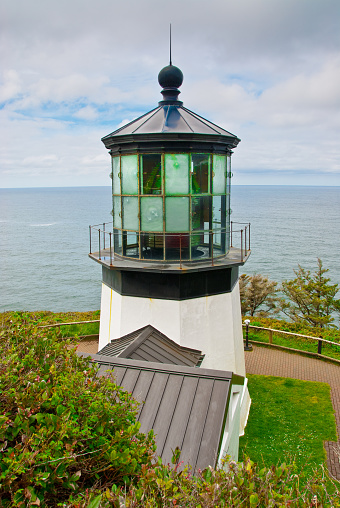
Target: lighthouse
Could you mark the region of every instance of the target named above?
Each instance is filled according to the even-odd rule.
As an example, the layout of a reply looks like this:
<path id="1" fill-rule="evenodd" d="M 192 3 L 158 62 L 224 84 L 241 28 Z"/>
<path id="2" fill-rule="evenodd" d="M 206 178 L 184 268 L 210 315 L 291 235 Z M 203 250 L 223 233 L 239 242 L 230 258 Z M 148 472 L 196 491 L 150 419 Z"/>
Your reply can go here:
<path id="1" fill-rule="evenodd" d="M 160 70 L 158 77 L 162 98 L 156 108 L 101 139 L 111 155 L 112 173 L 112 223 L 90 227 L 90 257 L 102 265 L 102 284 L 99 349 L 120 338 L 149 325 L 179 345 L 201 351 L 204 356 L 201 367 L 229 371 L 245 377 L 245 366 L 239 288 L 239 267 L 245 263 L 250 253 L 250 226 L 231 222 L 230 196 L 231 192 L 231 157 L 240 140 L 237 136 L 218 126 L 185 107 L 179 97 L 183 74 L 179 68 L 171 64 Z"/>

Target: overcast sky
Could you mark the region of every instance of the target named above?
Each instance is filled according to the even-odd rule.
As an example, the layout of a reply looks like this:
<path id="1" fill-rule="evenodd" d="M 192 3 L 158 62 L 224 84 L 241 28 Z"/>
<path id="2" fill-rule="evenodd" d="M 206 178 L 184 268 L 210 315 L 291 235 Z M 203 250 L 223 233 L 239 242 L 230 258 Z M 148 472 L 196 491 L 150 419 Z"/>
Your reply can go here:
<path id="1" fill-rule="evenodd" d="M 161 98 L 157 77 L 161 68 L 168 64 L 169 23 L 172 23 L 173 63 L 182 69 L 184 77 L 180 98 L 187 107 L 241 137 L 241 142 L 235 150 L 232 163 L 235 184 L 340 185 L 340 0 L 91 0 L 2 0 L 0 7 L 0 51 L 1 61 L 0 84 L 0 187 L 25 187 L 109 185 L 110 158 L 100 138 L 155 107 Z"/>

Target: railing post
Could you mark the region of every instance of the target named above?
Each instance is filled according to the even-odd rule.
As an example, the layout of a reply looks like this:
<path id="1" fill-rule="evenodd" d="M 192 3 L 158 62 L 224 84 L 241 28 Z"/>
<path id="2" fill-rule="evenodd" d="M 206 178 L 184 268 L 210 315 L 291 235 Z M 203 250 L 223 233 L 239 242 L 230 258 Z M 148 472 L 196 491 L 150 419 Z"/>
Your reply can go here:
<path id="1" fill-rule="evenodd" d="M 182 269 L 182 236 L 180 233 L 180 269 Z"/>
<path id="2" fill-rule="evenodd" d="M 248 223 L 249 229 L 249 240 L 248 244 L 249 250 L 251 249 L 250 242 L 250 223 Z"/>
<path id="3" fill-rule="evenodd" d="M 233 221 L 231 221 L 230 224 L 230 245 L 231 249 L 233 247 L 232 242 L 232 238 L 233 228 L 232 230 Z"/>
<path id="4" fill-rule="evenodd" d="M 318 354 L 322 354 L 322 340 L 318 340 Z"/>
<path id="5" fill-rule="evenodd" d="M 269 340 L 269 344 L 273 344 L 273 334 L 272 330 L 269 330 L 268 332 Z"/>
<path id="6" fill-rule="evenodd" d="M 105 251 L 105 223 L 103 223 L 103 247 Z"/>
<path id="7" fill-rule="evenodd" d="M 89 230 L 90 244 L 90 255 L 92 252 L 91 242 L 92 230 L 91 225 L 90 227 L 89 225 Z"/>
<path id="8" fill-rule="evenodd" d="M 247 226 L 245 226 L 245 255 L 247 255 Z"/>
<path id="9" fill-rule="evenodd" d="M 211 234 L 211 250 L 212 262 L 212 266 L 214 266 L 213 259 L 214 254 L 213 245 L 213 237 L 214 233 L 212 231 Z"/>
<path id="10" fill-rule="evenodd" d="M 109 232 L 110 249 L 110 267 L 112 264 L 112 234 L 113 233 Z"/>
<path id="11" fill-rule="evenodd" d="M 243 229 L 241 229 L 241 261 L 243 261 Z"/>
<path id="12" fill-rule="evenodd" d="M 100 229 L 98 230 L 99 236 L 99 259 L 101 259 L 101 243 L 100 234 L 101 230 Z"/>

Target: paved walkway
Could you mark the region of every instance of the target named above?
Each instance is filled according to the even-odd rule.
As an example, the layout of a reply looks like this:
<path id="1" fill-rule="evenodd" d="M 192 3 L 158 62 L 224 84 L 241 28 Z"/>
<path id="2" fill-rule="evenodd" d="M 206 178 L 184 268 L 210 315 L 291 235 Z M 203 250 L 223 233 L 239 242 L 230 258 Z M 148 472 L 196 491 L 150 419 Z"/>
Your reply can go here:
<path id="1" fill-rule="evenodd" d="M 331 398 L 335 414 L 337 428 L 338 440 L 340 437 L 340 366 L 317 359 L 307 357 L 301 355 L 288 353 L 281 350 L 264 347 L 253 346 L 253 352 L 245 352 L 246 368 L 246 372 L 250 374 L 270 375 L 272 376 L 287 377 L 304 380 L 324 382 L 329 384 L 331 388 Z M 324 444 L 327 455 L 327 463 L 330 473 L 340 481 L 340 440 L 337 442 L 325 442 Z"/>

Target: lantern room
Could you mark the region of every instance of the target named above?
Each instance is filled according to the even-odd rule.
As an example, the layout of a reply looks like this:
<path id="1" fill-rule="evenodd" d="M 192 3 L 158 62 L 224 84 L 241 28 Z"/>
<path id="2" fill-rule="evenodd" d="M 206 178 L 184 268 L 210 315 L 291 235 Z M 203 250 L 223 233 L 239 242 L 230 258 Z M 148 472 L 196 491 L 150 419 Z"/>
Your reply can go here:
<path id="1" fill-rule="evenodd" d="M 112 166 L 113 228 L 113 250 L 115 256 L 137 260 L 172 263 L 204 261 L 226 256 L 230 247 L 230 186 L 232 149 L 240 142 L 237 137 L 187 109 L 178 98 L 183 78 L 182 72 L 177 67 L 170 65 L 161 70 L 158 77 L 162 90 L 163 99 L 155 109 L 102 139 L 106 147 L 110 150 Z"/>

